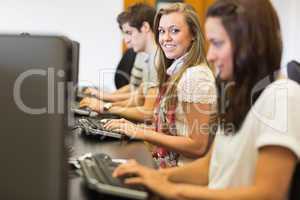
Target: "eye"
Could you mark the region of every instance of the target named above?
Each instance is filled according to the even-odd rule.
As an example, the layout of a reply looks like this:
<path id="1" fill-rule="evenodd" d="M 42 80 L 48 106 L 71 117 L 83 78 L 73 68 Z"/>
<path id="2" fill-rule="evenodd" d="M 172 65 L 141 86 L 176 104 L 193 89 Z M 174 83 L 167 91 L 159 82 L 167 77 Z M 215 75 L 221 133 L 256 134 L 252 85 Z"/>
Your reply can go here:
<path id="1" fill-rule="evenodd" d="M 165 31 L 163 29 L 159 28 L 158 31 L 159 34 L 163 34 Z"/>
<path id="2" fill-rule="evenodd" d="M 171 27 L 170 32 L 175 34 L 181 31 L 177 28 L 172 28 Z"/>
<path id="3" fill-rule="evenodd" d="M 223 44 L 223 41 L 212 41 L 212 45 L 216 47 L 216 48 L 220 48 Z"/>
<path id="4" fill-rule="evenodd" d="M 123 33 L 126 35 L 132 35 L 132 32 L 130 31 L 124 31 Z"/>

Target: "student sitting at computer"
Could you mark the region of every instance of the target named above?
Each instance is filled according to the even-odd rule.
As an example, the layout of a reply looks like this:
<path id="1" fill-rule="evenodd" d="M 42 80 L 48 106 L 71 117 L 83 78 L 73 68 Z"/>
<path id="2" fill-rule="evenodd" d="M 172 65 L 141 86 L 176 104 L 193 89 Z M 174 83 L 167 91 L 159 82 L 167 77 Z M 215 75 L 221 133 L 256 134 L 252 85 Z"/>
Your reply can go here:
<path id="1" fill-rule="evenodd" d="M 211 116 L 216 110 L 216 93 L 215 80 L 213 74 L 207 65 L 203 48 L 204 44 L 197 15 L 193 8 L 189 5 L 181 3 L 176 3 L 169 7 L 160 10 L 157 15 L 154 25 L 156 43 L 159 45 L 158 56 L 158 70 L 160 89 L 154 120 L 154 129 L 149 129 L 145 130 L 125 120 L 112 120 L 104 126 L 109 129 L 115 129 L 129 136 L 138 138 L 158 146 L 153 149 L 153 156 L 155 160 L 160 167 L 167 167 L 185 163 L 204 155 L 210 146 L 211 138 L 209 134 L 209 130 L 204 127 L 209 127 Z"/>
<path id="2" fill-rule="evenodd" d="M 114 176 L 120 176 L 130 173 L 138 176 L 126 179 L 127 184 L 142 184 L 166 199 L 236 199 L 243 200 L 250 199 L 287 199 L 288 191 L 295 165 L 300 156 L 300 128 L 299 117 L 300 87 L 295 82 L 288 80 L 275 80 L 279 78 L 276 73 L 280 68 L 282 49 L 282 42 L 278 17 L 272 5 L 269 0 L 217 0 L 208 10 L 205 27 L 207 38 L 210 44 L 207 56 L 208 60 L 219 68 L 220 86 L 223 81 L 228 82 L 226 93 L 226 99 L 220 96 L 225 102 L 220 102 L 219 119 L 220 125 L 212 149 L 204 158 L 180 167 L 157 171 L 142 166 L 133 161 L 119 167 L 114 171 Z"/>
<path id="3" fill-rule="evenodd" d="M 155 15 L 155 9 L 145 4 L 135 4 L 119 15 L 118 21 L 120 22 L 123 31 L 126 35 L 125 41 L 132 46 L 133 50 L 140 53 L 136 59 L 143 59 L 138 65 L 143 69 L 142 82 L 136 92 L 132 95 L 127 95 L 128 99 L 117 101 L 110 103 L 105 103 L 101 100 L 111 101 L 114 99 L 107 98 L 100 93 L 90 89 L 86 92 L 96 94 L 100 100 L 95 98 L 85 98 L 80 103 L 80 107 L 89 107 L 95 111 L 101 113 L 103 112 L 115 114 L 125 117 L 132 120 L 142 121 L 147 120 L 152 118 L 155 101 L 158 91 L 157 73 L 154 64 L 154 58 L 157 47 L 154 40 L 154 36 L 152 28 Z M 122 92 L 125 88 L 121 88 Z M 144 53 L 144 56 L 141 54 Z"/>
<path id="4" fill-rule="evenodd" d="M 122 71 L 117 71 L 116 70 L 116 74 L 115 79 L 121 77 L 121 80 L 115 80 L 116 84 L 118 81 L 122 82 L 129 81 L 129 83 L 124 85 L 117 90 L 113 92 L 109 93 L 102 90 L 101 91 L 93 88 L 88 88 L 83 91 L 85 94 L 95 96 L 100 99 L 104 101 L 112 102 L 124 100 L 128 99 L 132 95 L 136 92 L 139 86 L 141 85 L 143 76 L 143 69 L 145 58 L 144 53 L 140 52 L 135 52 L 132 47 L 132 43 L 131 36 L 132 32 L 128 30 L 127 24 L 129 19 L 128 12 L 122 12 L 118 15 L 117 20 L 119 27 L 123 34 L 123 39 L 125 44 L 128 49 L 124 53 L 117 68 L 119 67 L 124 69 L 124 65 L 128 65 L 132 64 L 134 66 L 127 66 L 131 68 L 130 77 Z M 133 61 L 131 60 L 135 61 L 132 63 L 127 63 Z"/>

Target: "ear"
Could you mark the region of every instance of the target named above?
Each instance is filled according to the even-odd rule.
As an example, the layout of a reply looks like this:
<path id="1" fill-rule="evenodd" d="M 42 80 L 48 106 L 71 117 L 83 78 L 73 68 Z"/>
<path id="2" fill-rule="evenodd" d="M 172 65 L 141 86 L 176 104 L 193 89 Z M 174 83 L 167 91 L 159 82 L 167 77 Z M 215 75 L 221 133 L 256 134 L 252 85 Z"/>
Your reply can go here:
<path id="1" fill-rule="evenodd" d="M 144 21 L 142 27 L 141 26 L 141 31 L 146 32 L 152 31 L 151 30 L 151 28 L 149 23 Z"/>

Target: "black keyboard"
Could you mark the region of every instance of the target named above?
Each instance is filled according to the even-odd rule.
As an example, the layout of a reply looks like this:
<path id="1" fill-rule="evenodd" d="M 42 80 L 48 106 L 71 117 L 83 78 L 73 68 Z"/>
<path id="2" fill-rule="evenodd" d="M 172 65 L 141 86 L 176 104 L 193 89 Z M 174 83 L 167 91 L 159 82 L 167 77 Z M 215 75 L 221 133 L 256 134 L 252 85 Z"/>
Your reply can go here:
<path id="1" fill-rule="evenodd" d="M 81 133 L 88 136 L 94 136 L 102 138 L 107 136 L 108 137 L 119 139 L 122 139 L 126 136 L 120 133 L 107 130 L 104 128 L 104 124 L 107 122 L 105 120 L 101 120 L 92 118 L 87 118 L 83 117 L 78 119 L 77 118 L 76 126 L 81 129 Z"/>
<path id="2" fill-rule="evenodd" d="M 94 111 L 90 110 L 92 109 L 86 108 L 85 109 L 79 108 L 73 108 L 71 109 L 74 114 L 82 116 L 87 116 L 94 117 L 98 116 L 98 113 Z"/>
<path id="3" fill-rule="evenodd" d="M 91 156 L 83 158 L 84 159 L 79 159 L 79 161 L 84 178 L 88 185 L 88 187 L 99 192 L 99 193 L 112 195 L 122 197 L 133 199 L 141 199 L 143 200 L 148 198 L 148 194 L 144 187 L 138 186 L 131 186 L 123 184 L 122 179 L 112 177 L 112 173 L 119 163 L 113 162 L 109 156 L 105 154 L 95 154 Z"/>
<path id="4" fill-rule="evenodd" d="M 120 116 L 115 114 L 109 113 L 99 113 L 95 111 L 94 111 L 88 107 L 82 108 L 81 109 L 79 105 L 80 103 L 76 101 L 72 103 L 71 108 L 71 112 L 75 114 L 74 115 L 78 116 L 93 117 L 97 117 L 113 119 L 120 119 Z"/>
<path id="5" fill-rule="evenodd" d="M 83 116 L 87 116 L 94 117 L 98 116 L 98 113 L 94 111 L 87 107 L 85 108 L 80 108 L 79 106 L 79 102 L 75 101 L 77 102 L 73 102 L 71 107 L 71 111 L 76 115 Z"/>

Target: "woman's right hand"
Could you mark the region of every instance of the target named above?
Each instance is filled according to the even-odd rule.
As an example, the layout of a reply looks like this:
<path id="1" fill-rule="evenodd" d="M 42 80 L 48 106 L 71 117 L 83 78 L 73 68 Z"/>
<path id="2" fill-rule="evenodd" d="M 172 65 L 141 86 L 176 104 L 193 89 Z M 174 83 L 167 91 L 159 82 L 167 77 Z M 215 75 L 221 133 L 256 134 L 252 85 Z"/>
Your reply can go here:
<path id="1" fill-rule="evenodd" d="M 143 185 L 155 193 L 164 198 L 169 199 L 175 199 L 175 191 L 177 190 L 177 186 L 169 181 L 167 175 L 157 170 L 145 167 L 139 164 L 134 160 L 129 160 L 128 162 L 117 167 L 114 171 L 112 175 L 115 177 L 130 176 L 124 179 L 125 184 L 134 185 Z"/>
<path id="2" fill-rule="evenodd" d="M 104 111 L 104 106 L 103 108 L 104 104 L 103 101 L 102 101 L 98 99 L 89 97 L 87 97 L 83 98 L 80 102 L 79 108 L 83 108 L 87 107 L 99 113 L 103 113 Z"/>
<path id="3" fill-rule="evenodd" d="M 104 128 L 111 131 L 115 131 L 126 135 L 131 138 L 142 139 L 142 140 L 144 139 L 145 129 L 141 128 L 135 124 L 125 119 L 111 119 L 113 120 L 109 120 L 104 126 Z"/>
<path id="4" fill-rule="evenodd" d="M 100 91 L 96 90 L 98 89 L 92 88 L 86 88 L 83 92 L 84 94 L 93 96 L 99 98 L 100 96 Z"/>

